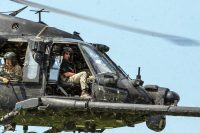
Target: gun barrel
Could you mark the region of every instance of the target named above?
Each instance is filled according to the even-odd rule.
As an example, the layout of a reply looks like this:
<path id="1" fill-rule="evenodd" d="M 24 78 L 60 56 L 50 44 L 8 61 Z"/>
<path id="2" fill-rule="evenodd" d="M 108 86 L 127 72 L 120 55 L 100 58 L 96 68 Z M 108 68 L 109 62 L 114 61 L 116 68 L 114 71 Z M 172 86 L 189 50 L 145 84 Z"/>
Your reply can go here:
<path id="1" fill-rule="evenodd" d="M 200 117 L 200 107 L 187 107 L 175 106 L 155 105 L 138 104 L 118 103 L 109 103 L 103 102 L 81 101 L 65 99 L 61 99 L 44 97 L 42 98 L 41 98 L 43 105 L 48 105 L 48 107 L 53 108 L 57 108 L 57 109 L 61 108 L 80 109 L 87 109 L 95 111 L 111 112 L 130 113 L 140 113 L 148 115 L 163 115 L 180 116 L 199 117 Z"/>
<path id="2" fill-rule="evenodd" d="M 159 114 L 163 115 L 180 116 L 185 116 L 196 117 L 200 117 L 200 107 L 191 107 L 173 106 L 157 105 L 153 105 L 137 104 L 133 104 L 115 103 L 110 103 L 94 102 L 90 102 L 89 104 L 89 108 L 92 109 L 97 108 L 95 109 L 100 109 L 107 110 L 112 109 L 113 111 L 126 112 L 139 112 L 149 114 Z"/>
<path id="3" fill-rule="evenodd" d="M 173 106 L 169 108 L 167 114 L 167 115 L 180 116 L 189 116 L 196 117 L 200 117 L 200 107 L 183 107 L 179 106 L 181 107 L 177 106 L 179 107 L 174 106 L 173 108 Z"/>

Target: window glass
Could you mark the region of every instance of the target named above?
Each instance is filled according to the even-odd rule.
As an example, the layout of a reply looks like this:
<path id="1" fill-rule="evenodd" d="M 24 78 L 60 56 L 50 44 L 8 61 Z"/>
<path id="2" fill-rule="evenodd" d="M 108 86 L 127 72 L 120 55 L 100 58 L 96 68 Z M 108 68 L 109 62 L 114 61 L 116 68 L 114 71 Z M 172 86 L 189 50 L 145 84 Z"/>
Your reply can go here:
<path id="1" fill-rule="evenodd" d="M 27 48 L 25 60 L 23 70 L 23 81 L 26 82 L 39 82 L 39 73 L 40 67 L 38 63 L 33 59 L 32 50 L 31 52 L 29 45 Z"/>
<path id="2" fill-rule="evenodd" d="M 91 47 L 84 45 L 83 46 L 84 52 L 88 55 L 89 59 L 90 62 L 97 74 L 102 73 L 116 73 L 116 72 L 112 64 L 101 54 L 95 49 Z"/>
<path id="3" fill-rule="evenodd" d="M 0 65 L 5 64 L 4 59 L 3 57 L 0 57 Z"/>

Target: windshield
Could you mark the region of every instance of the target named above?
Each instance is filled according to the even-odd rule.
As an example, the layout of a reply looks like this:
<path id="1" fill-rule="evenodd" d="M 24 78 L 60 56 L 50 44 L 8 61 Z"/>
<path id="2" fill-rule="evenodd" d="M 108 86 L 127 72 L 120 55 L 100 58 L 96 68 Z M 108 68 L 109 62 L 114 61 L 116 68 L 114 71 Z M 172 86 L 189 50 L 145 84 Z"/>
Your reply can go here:
<path id="1" fill-rule="evenodd" d="M 94 48 L 86 45 L 82 45 L 84 51 L 87 55 L 89 58 L 89 60 L 94 69 L 97 74 L 104 73 L 115 73 L 116 75 L 116 72 L 115 68 L 112 63 L 111 63 L 106 59 L 104 55 L 101 54 Z"/>

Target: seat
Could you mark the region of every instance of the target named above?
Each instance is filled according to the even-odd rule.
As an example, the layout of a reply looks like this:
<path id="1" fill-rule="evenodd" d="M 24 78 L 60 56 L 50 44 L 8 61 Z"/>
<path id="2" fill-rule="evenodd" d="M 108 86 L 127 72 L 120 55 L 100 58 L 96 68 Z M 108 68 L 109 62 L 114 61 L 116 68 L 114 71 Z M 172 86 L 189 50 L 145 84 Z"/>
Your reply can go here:
<path id="1" fill-rule="evenodd" d="M 62 91 L 61 92 L 65 94 L 66 96 L 70 96 L 68 95 L 72 96 L 79 95 L 79 97 L 81 93 L 81 89 L 80 84 L 78 84 L 70 82 L 65 82 L 61 80 L 59 80 L 58 85 L 58 89 Z"/>

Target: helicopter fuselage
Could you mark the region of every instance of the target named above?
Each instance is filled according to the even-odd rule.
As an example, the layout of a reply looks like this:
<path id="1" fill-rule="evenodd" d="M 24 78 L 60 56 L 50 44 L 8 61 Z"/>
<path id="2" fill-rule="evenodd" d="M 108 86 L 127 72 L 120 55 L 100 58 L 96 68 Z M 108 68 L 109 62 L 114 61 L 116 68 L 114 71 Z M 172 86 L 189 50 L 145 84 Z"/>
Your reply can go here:
<path id="1" fill-rule="evenodd" d="M 78 34 L 71 34 L 55 28 L 49 27 L 47 25 L 15 17 L 0 14 L 0 50 L 1 48 L 0 56 L 2 60 L 4 52 L 13 51 L 18 55 L 19 62 L 23 69 L 23 76 L 21 82 L 10 81 L 9 84 L 0 84 L 0 111 L 2 116 L 11 111 L 15 110 L 19 111 L 18 115 L 10 121 L 10 115 L 1 118 L 1 124 L 8 124 L 8 122 L 24 125 L 30 125 L 51 126 L 64 130 L 87 129 L 88 123 L 91 130 L 93 127 L 102 129 L 110 127 L 133 126 L 136 124 L 149 120 L 150 113 L 145 112 L 116 112 L 108 108 L 108 111 L 93 110 L 86 108 L 83 110 L 84 107 L 79 109 L 76 108 L 62 107 L 62 103 L 68 103 L 73 104 L 80 101 L 112 103 L 143 104 L 144 105 L 175 105 L 179 100 L 179 96 L 175 93 L 166 88 L 164 88 L 154 85 L 144 86 L 139 72 L 136 79 L 132 79 L 117 65 L 110 58 L 106 52 L 110 49 L 105 45 L 88 43 L 84 42 Z M 73 57 L 73 61 L 76 68 L 76 72 L 86 71 L 91 76 L 96 77 L 93 81 L 88 83 L 89 87 L 89 92 L 92 98 L 87 100 L 80 98 L 80 86 L 76 85 L 71 85 L 61 82 L 59 77 L 60 67 L 62 60 L 62 49 L 65 47 L 70 47 L 74 50 Z M 165 122 L 164 116 L 154 114 L 156 119 L 154 124 L 149 124 L 150 128 L 160 131 L 164 128 Z M 156 124 L 162 121 L 162 126 L 160 127 Z M 25 110 L 23 110 L 25 105 L 30 105 Z M 30 106 L 37 104 L 33 108 Z M 26 100 L 25 104 L 22 103 Z"/>

